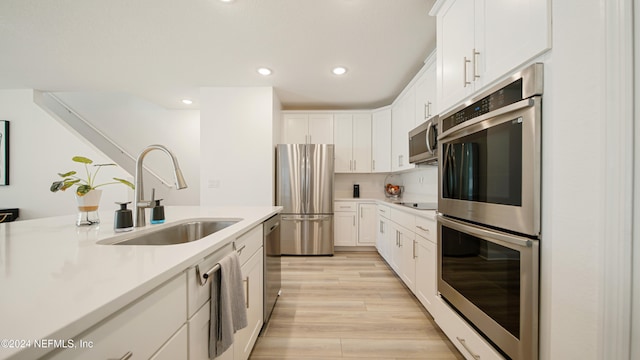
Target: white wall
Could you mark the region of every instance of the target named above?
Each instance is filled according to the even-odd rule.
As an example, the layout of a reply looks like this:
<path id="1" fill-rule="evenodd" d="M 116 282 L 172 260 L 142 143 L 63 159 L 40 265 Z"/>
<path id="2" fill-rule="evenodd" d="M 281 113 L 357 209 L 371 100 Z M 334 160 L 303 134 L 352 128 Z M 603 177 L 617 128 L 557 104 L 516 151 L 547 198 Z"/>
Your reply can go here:
<path id="1" fill-rule="evenodd" d="M 553 49 L 545 63 L 543 122 L 542 224 L 540 298 L 540 359 L 599 359 L 601 330 L 603 265 L 602 250 L 607 238 L 604 232 L 604 191 L 606 166 L 602 149 L 607 122 L 616 119 L 608 119 L 604 111 L 605 68 L 604 15 L 600 1 L 552 1 L 553 27 Z"/>
<path id="2" fill-rule="evenodd" d="M 125 93 L 95 92 L 68 92 L 54 94 L 58 98 L 134 158 L 149 144 L 161 144 L 167 146 L 176 156 L 189 188 L 178 190 L 167 186 L 146 172 L 144 178 L 145 199 L 150 198 L 152 188 L 156 188 L 156 199 L 163 198 L 166 205 L 198 205 L 200 198 L 200 112 L 196 110 L 171 110 Z M 169 159 L 163 152 L 153 151 L 144 158 L 144 165 L 157 174 L 168 184 L 174 185 L 173 170 Z"/>
<path id="3" fill-rule="evenodd" d="M 404 197 L 409 201 L 424 202 L 437 202 L 438 188 L 437 189 L 438 177 L 438 168 L 437 163 L 433 165 L 419 165 L 415 168 L 406 172 L 401 173 L 402 178 L 405 191 Z"/>
<path id="4" fill-rule="evenodd" d="M 0 90 L 0 119 L 10 121 L 10 186 L 0 186 L 0 208 L 20 208 L 20 220 L 50 216 L 76 213 L 76 205 L 72 191 L 53 193 L 49 191 L 51 183 L 59 179 L 57 173 L 73 170 L 84 171 L 81 165 L 71 161 L 72 156 L 79 155 L 87 157 L 98 163 L 113 162 L 100 153 L 89 144 L 81 140 L 42 110 L 33 101 L 33 90 Z M 126 187 L 122 185 L 104 186 L 101 204 L 101 211 L 116 210 L 115 201 L 126 201 L 129 195 Z M 113 177 L 126 178 L 130 175 L 118 168 L 103 168 L 100 172 L 98 179 L 106 181 Z"/>
<path id="5" fill-rule="evenodd" d="M 352 174 L 340 173 L 334 175 L 334 198 L 353 198 L 353 185 L 358 184 L 360 188 L 360 198 L 375 199 L 385 199 L 384 190 L 384 181 L 387 175 L 388 174 Z"/>
<path id="6" fill-rule="evenodd" d="M 275 156 L 274 139 L 274 116 L 279 110 L 274 108 L 274 90 L 270 87 L 236 87 L 232 88 L 201 88 L 200 98 L 201 108 L 201 206 L 249 205 L 273 205 L 274 197 L 274 160 Z"/>

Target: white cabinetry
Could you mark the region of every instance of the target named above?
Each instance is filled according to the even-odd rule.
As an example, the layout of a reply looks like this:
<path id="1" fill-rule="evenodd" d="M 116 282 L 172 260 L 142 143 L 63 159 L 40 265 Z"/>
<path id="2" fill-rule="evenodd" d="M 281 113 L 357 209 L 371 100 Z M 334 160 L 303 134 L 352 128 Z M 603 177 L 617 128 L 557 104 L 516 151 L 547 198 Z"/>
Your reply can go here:
<path id="1" fill-rule="evenodd" d="M 372 117 L 372 172 L 391 172 L 391 145 L 392 123 L 392 117 L 391 108 L 385 108 L 373 112 Z"/>
<path id="2" fill-rule="evenodd" d="M 263 324 L 263 248 L 262 225 L 258 225 L 238 238 L 234 242 L 240 262 L 245 292 L 244 302 L 247 309 L 248 326 L 235 333 L 234 344 L 225 352 L 215 360 L 247 360 Z M 194 278 L 194 284 L 189 291 L 189 298 L 198 299 L 190 302 L 190 306 L 197 306 L 203 304 L 189 320 L 189 360 L 208 360 L 210 312 L 210 283 L 200 286 L 199 279 Z M 230 245 L 207 257 L 199 265 L 204 273 L 212 267 L 229 252 Z"/>
<path id="3" fill-rule="evenodd" d="M 393 244 L 395 233 L 391 227 L 390 229 L 390 222 L 389 215 L 390 211 L 388 206 L 382 205 L 378 205 L 377 208 L 378 217 L 377 215 L 378 222 L 378 226 L 376 244 L 377 249 L 380 254 L 389 264 L 392 262 L 391 255 Z"/>
<path id="4" fill-rule="evenodd" d="M 398 265 L 400 277 L 411 291 L 415 293 L 415 283 L 416 275 L 415 256 L 416 252 L 415 235 L 412 231 L 407 230 L 400 226 L 396 226 L 396 228 L 400 249 L 400 261 Z"/>
<path id="5" fill-rule="evenodd" d="M 415 87 L 411 86 L 392 106 L 392 171 L 398 171 L 410 169 L 416 167 L 409 163 L 408 132 L 415 127 Z"/>
<path id="6" fill-rule="evenodd" d="M 437 58 L 439 101 L 440 109 L 446 109 L 461 101 L 475 91 L 501 77 L 549 48 L 550 44 L 549 35 L 548 0 L 526 0 L 515 2 L 507 0 L 451 0 L 441 2 L 435 6 L 432 15 L 437 13 Z"/>
<path id="7" fill-rule="evenodd" d="M 358 206 L 358 233 L 357 246 L 375 246 L 376 242 L 376 225 L 377 205 L 372 203 L 360 203 Z"/>
<path id="8" fill-rule="evenodd" d="M 431 314 L 435 318 L 438 312 L 437 301 L 437 260 L 436 245 L 437 237 L 435 220 L 416 216 L 416 287 L 415 292 L 416 296 L 422 304 Z"/>
<path id="9" fill-rule="evenodd" d="M 438 114 L 436 83 L 436 70 L 435 55 L 432 55 L 425 63 L 426 69 L 418 79 L 415 86 L 415 102 L 416 106 L 415 111 L 415 126 L 417 126 L 429 119 Z"/>
<path id="10" fill-rule="evenodd" d="M 334 203 L 334 246 L 357 246 L 357 204 L 354 202 L 346 202 L 340 201 Z"/>
<path id="11" fill-rule="evenodd" d="M 339 114 L 335 115 L 334 129 L 335 153 L 335 172 L 367 173 L 371 171 L 372 160 L 371 155 L 372 132 L 371 115 L 367 114 Z"/>
<path id="12" fill-rule="evenodd" d="M 186 342 L 182 340 L 180 332 L 186 322 L 187 296 L 186 277 L 183 273 L 176 277 L 122 310 L 104 322 L 97 325 L 82 335 L 81 339 L 87 339 L 93 342 L 93 347 L 82 347 L 69 349 L 55 353 L 51 359 L 120 359 L 130 353 L 135 358 L 151 358 L 156 352 L 158 357 L 162 358 L 170 353 L 179 355 L 178 358 L 187 358 L 187 351 Z M 75 340 L 78 345 L 80 340 Z"/>
<path id="13" fill-rule="evenodd" d="M 334 132 L 333 125 L 333 114 L 285 113 L 283 116 L 283 143 L 303 144 L 307 143 L 320 144 L 334 144 L 333 134 Z"/>

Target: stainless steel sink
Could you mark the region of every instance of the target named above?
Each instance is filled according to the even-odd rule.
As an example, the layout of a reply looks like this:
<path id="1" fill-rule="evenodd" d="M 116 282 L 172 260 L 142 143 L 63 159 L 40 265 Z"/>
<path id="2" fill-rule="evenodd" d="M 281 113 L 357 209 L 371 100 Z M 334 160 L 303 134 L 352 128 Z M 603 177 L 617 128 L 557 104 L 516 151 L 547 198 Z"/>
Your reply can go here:
<path id="1" fill-rule="evenodd" d="M 232 218 L 231 220 L 195 220 L 182 223 L 161 228 L 160 230 L 138 234 L 131 234 L 131 237 L 116 240 L 108 239 L 98 242 L 99 244 L 120 245 L 169 245 L 180 244 L 199 240 L 207 236 L 232 225 L 241 220 Z"/>

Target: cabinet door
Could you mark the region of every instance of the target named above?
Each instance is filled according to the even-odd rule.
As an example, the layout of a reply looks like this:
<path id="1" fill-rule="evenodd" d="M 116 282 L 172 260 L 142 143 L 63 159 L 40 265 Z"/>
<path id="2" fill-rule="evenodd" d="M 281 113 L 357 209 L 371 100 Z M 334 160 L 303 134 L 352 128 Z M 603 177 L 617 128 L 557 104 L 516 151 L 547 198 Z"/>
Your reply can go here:
<path id="1" fill-rule="evenodd" d="M 400 246 L 401 260 L 399 267 L 400 271 L 399 274 L 401 278 L 405 283 L 407 287 L 415 293 L 415 286 L 416 270 L 415 262 L 416 246 L 414 233 L 399 227 L 398 229 Z"/>
<path id="2" fill-rule="evenodd" d="M 308 136 L 309 128 L 308 115 L 304 114 L 284 114 L 283 117 L 283 143 L 294 144 L 304 144 L 308 142 Z"/>
<path id="3" fill-rule="evenodd" d="M 377 208 L 377 204 L 359 204 L 358 213 L 359 211 L 358 231 L 357 244 L 363 246 L 372 246 L 376 245 L 376 234 L 377 236 L 376 228 Z"/>
<path id="4" fill-rule="evenodd" d="M 446 5 L 438 15 L 437 24 L 437 38 L 438 48 L 437 52 L 438 70 L 439 104 L 441 109 L 446 109 L 464 98 L 472 92 L 472 67 L 475 31 L 475 9 L 474 0 L 455 0 Z"/>
<path id="5" fill-rule="evenodd" d="M 186 359 L 188 358 L 188 336 L 187 325 L 185 324 L 154 356 L 149 359 L 152 360 L 163 360 Z"/>
<path id="6" fill-rule="evenodd" d="M 435 62 L 432 62 L 430 66 L 427 67 L 425 71 L 416 83 L 416 98 L 415 100 L 416 106 L 415 110 L 416 114 L 416 122 L 415 126 L 418 126 L 435 115 L 437 115 L 436 96 L 436 69 Z"/>
<path id="7" fill-rule="evenodd" d="M 189 352 L 189 360 L 209 360 L 209 340 L 210 318 L 210 310 L 211 306 L 210 301 L 207 301 L 189 320 L 188 324 L 189 332 L 188 342 Z M 234 360 L 234 347 L 233 345 L 219 356 L 214 359 L 216 360 Z"/>
<path id="8" fill-rule="evenodd" d="M 396 273 L 396 274 L 400 274 L 400 267 L 402 263 L 402 251 L 400 239 L 400 233 L 396 224 L 392 222 L 388 222 L 391 233 L 389 236 L 390 244 L 389 257 L 390 255 L 390 264 L 389 264 Z"/>
<path id="9" fill-rule="evenodd" d="M 481 76 L 485 79 L 484 84 L 487 84 L 512 71 L 523 63 L 541 53 L 549 48 L 548 0 L 523 0 L 515 2 L 508 0 L 477 0 L 476 17 L 483 17 L 482 26 L 482 37 L 476 36 L 477 47 L 481 53 L 478 55 L 480 68 L 482 72 Z"/>
<path id="10" fill-rule="evenodd" d="M 308 119 L 308 129 L 309 139 L 308 143 L 319 144 L 334 144 L 334 119 L 332 114 L 309 114 Z"/>
<path id="11" fill-rule="evenodd" d="M 343 173 L 352 172 L 353 166 L 352 147 L 353 149 L 353 122 L 352 115 L 341 114 L 335 116 L 334 130 L 335 129 L 334 135 L 335 147 L 335 161 L 334 166 L 335 172 Z"/>
<path id="12" fill-rule="evenodd" d="M 389 108 L 383 110 L 374 112 L 372 118 L 372 172 L 387 172 L 391 171 L 391 109 Z"/>
<path id="13" fill-rule="evenodd" d="M 334 212 L 334 246 L 356 246 L 357 229 L 356 218 L 357 220 L 356 212 Z"/>
<path id="14" fill-rule="evenodd" d="M 263 250 L 261 247 L 242 267 L 245 289 L 245 305 L 247 309 L 248 326 L 235 333 L 234 340 L 234 360 L 247 360 L 256 341 L 263 324 Z"/>
<path id="15" fill-rule="evenodd" d="M 353 171 L 359 173 L 371 173 L 371 168 L 372 150 L 371 115 L 369 114 L 355 114 L 353 117 Z"/>
<path id="16" fill-rule="evenodd" d="M 436 245 L 432 242 L 419 236 L 416 236 L 417 243 L 416 248 L 416 278 L 415 282 L 416 288 L 415 294 L 424 307 L 428 310 L 431 315 L 435 318 L 437 314 L 436 304 L 437 292 L 437 268 Z"/>

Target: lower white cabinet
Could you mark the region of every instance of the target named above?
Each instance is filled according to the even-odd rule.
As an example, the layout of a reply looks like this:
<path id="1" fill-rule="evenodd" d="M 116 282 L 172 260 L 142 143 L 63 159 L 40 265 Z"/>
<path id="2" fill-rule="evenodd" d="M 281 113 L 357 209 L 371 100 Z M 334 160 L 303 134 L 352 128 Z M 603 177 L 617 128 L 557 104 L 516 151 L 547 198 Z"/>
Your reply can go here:
<path id="1" fill-rule="evenodd" d="M 248 326 L 238 331 L 235 335 L 233 345 L 215 360 L 247 360 L 263 325 L 263 262 L 262 225 L 259 225 L 238 238 L 234 242 L 239 256 L 245 292 L 244 302 L 247 309 Z M 189 334 L 189 360 L 208 360 L 210 315 L 210 291 L 206 303 L 188 320 Z M 197 295 L 211 287 L 208 281 L 204 287 L 195 290 Z M 220 258 L 214 254 L 206 258 L 204 262 L 211 258 Z M 216 265 L 209 261 L 208 266 Z"/>
<path id="2" fill-rule="evenodd" d="M 66 349 L 55 353 L 49 358 L 54 359 L 119 359 L 131 354 L 132 358 L 149 359 L 156 353 L 159 359 L 166 358 L 161 350 L 166 343 L 167 354 L 178 354 L 177 358 L 187 358 L 187 351 L 186 342 L 179 336 L 174 344 L 174 335 L 182 331 L 187 317 L 187 300 L 186 275 L 183 273 L 126 307 L 103 322 L 98 324 L 82 335 L 81 339 L 89 339 L 93 342 L 94 346 L 90 348 Z"/>
<path id="3" fill-rule="evenodd" d="M 263 324 L 263 248 L 261 247 L 242 267 L 243 280 L 245 287 L 245 305 L 247 309 L 248 326 L 240 330 L 235 334 L 234 343 L 234 360 L 244 360 L 248 359 L 251 352 L 256 341 Z"/>
<path id="4" fill-rule="evenodd" d="M 415 289 L 415 295 L 421 303 L 434 318 L 437 316 L 438 309 L 437 306 L 437 261 L 436 244 L 426 239 L 419 235 L 416 235 L 416 249 L 415 270 L 416 274 Z"/>
<path id="5" fill-rule="evenodd" d="M 391 256 L 391 252 L 394 245 L 393 240 L 393 236 L 395 236 L 395 232 L 390 226 L 390 221 L 386 216 L 385 218 L 386 211 L 385 207 L 381 205 L 378 205 L 378 220 L 376 246 L 379 253 L 385 260 L 389 265 L 392 261 Z"/>
<path id="6" fill-rule="evenodd" d="M 415 293 L 416 270 L 415 261 L 416 248 L 415 239 L 415 234 L 412 232 L 397 225 L 396 229 L 398 236 L 400 247 L 400 263 L 398 264 L 400 277 L 410 290 Z"/>
<path id="7" fill-rule="evenodd" d="M 468 359 L 479 359 L 500 360 L 505 359 L 490 345 L 463 319 L 440 298 L 436 300 L 441 310 L 435 318 L 436 322 L 458 350 Z"/>
<path id="8" fill-rule="evenodd" d="M 185 323 L 180 329 L 153 357 L 149 360 L 164 360 L 185 359 L 187 358 L 188 338 L 188 328 Z"/>
<path id="9" fill-rule="evenodd" d="M 334 246 L 356 246 L 357 242 L 357 226 L 356 222 L 357 218 L 357 211 L 334 211 Z"/>
<path id="10" fill-rule="evenodd" d="M 376 223 L 377 205 L 373 203 L 360 203 L 358 206 L 358 230 L 357 245 L 362 246 L 375 246 L 376 242 L 376 235 L 377 235 L 375 223 Z"/>

